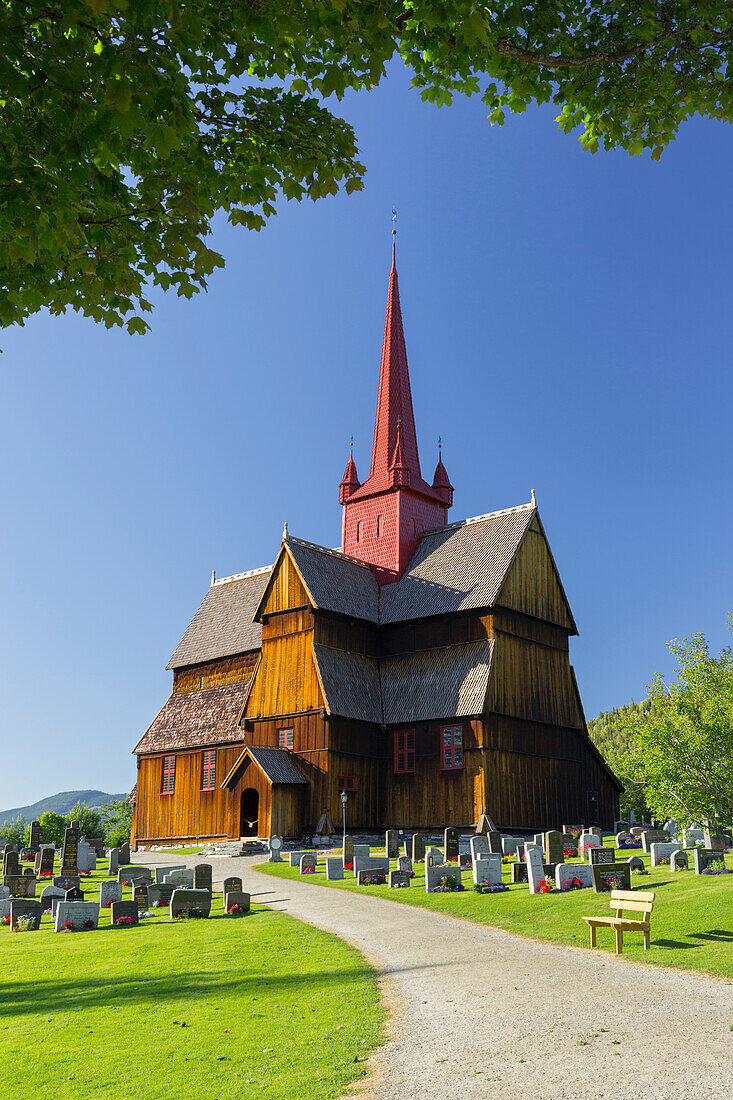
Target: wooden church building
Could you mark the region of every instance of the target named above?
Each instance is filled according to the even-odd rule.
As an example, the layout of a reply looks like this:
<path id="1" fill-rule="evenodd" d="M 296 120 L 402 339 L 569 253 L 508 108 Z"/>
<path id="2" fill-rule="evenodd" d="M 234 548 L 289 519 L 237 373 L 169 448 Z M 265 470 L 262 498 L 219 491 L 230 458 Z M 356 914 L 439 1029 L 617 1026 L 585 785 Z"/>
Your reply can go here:
<path id="1" fill-rule="evenodd" d="M 534 501 L 459 522 L 447 521 L 454 491 L 440 457 L 431 483 L 421 475 L 393 249 L 369 477 L 361 484 L 351 456 L 338 490 L 343 519 L 340 551 L 303 541 L 285 532 L 274 565 L 213 581 L 167 666 L 173 673 L 172 693 L 136 746 L 137 780 L 132 839 L 139 844 L 280 834 L 296 838 L 313 831 L 323 811 L 341 824 L 341 791 L 347 791 L 347 827 L 352 830 L 472 828 L 484 812 L 503 830 L 539 830 L 575 822 L 610 827 L 618 815 L 620 784 L 589 739 L 568 645 L 577 629 Z"/>

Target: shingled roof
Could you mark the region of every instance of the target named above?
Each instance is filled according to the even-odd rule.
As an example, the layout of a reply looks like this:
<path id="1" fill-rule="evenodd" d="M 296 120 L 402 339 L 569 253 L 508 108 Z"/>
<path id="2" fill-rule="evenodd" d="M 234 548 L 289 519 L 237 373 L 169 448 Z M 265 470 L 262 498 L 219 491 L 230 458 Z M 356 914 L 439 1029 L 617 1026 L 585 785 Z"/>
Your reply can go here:
<path id="1" fill-rule="evenodd" d="M 329 713 L 381 725 L 383 721 L 378 663 L 376 659 L 327 647 L 314 642 L 313 649 L 317 669 L 327 708 Z"/>
<path id="2" fill-rule="evenodd" d="M 220 784 L 221 788 L 229 787 L 238 777 L 249 756 L 272 784 L 299 785 L 307 784 L 308 780 L 299 767 L 293 754 L 285 749 L 276 749 L 252 745 L 246 745 Z"/>
<path id="3" fill-rule="evenodd" d="M 133 753 L 149 753 L 158 751 L 179 750 L 200 746 L 243 741 L 243 731 L 237 724 L 246 696 L 249 680 L 236 683 L 198 690 L 173 692 L 134 749 Z"/>
<path id="4" fill-rule="evenodd" d="M 379 587 L 368 565 L 335 551 L 290 537 L 286 544 L 317 608 L 376 623 L 379 616 Z"/>
<path id="5" fill-rule="evenodd" d="M 384 624 L 493 606 L 519 546 L 536 512 L 534 504 L 526 505 L 470 520 L 428 533 L 423 536 L 405 572 L 399 581 L 381 588 L 380 622 Z"/>
<path id="6" fill-rule="evenodd" d="M 254 614 L 270 575 L 270 567 L 213 582 L 166 667 L 174 669 L 261 648 L 261 625 L 252 621 Z"/>

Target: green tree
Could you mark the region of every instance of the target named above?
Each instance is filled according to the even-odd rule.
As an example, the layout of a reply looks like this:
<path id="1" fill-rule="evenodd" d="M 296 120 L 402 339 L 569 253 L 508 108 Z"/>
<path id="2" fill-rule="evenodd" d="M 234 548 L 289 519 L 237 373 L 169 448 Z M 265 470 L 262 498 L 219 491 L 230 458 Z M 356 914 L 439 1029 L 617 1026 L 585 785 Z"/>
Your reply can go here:
<path id="1" fill-rule="evenodd" d="M 632 757 L 638 774 L 643 777 L 646 801 L 657 817 L 672 817 L 684 826 L 704 822 L 729 827 L 733 819 L 733 650 L 728 646 L 717 657 L 712 655 L 704 635 L 697 633 L 685 639 L 668 643 L 668 648 L 678 661 L 675 679 L 668 683 L 657 672 L 648 688 L 651 707 L 648 711 L 626 714 L 621 726 L 632 747 Z M 732 614 L 729 621 L 733 633 Z"/>
<path id="2" fill-rule="evenodd" d="M 19 815 L 14 819 L 8 819 L 0 825 L 0 838 L 5 839 L 9 845 L 14 845 L 20 848 L 24 847 L 26 843 L 26 836 L 29 835 L 29 827 L 23 816 Z"/>
<path id="3" fill-rule="evenodd" d="M 65 831 L 67 823 L 63 816 L 53 811 L 47 811 L 39 816 L 38 820 L 41 832 L 42 843 L 53 844 L 59 849 L 63 844 Z"/>
<path id="4" fill-rule="evenodd" d="M 81 802 L 77 802 L 75 806 L 65 815 L 67 825 L 76 820 L 79 824 L 79 834 L 87 838 L 103 836 L 103 831 L 101 810 L 88 807 Z"/>
<path id="5" fill-rule="evenodd" d="M 563 131 L 578 130 L 585 149 L 620 147 L 658 157 L 691 113 L 729 120 L 733 97 L 733 8 L 727 0 L 555 0 L 551 3 L 487 5 L 470 0 L 347 0 L 185 0 L 0 0 L 0 324 L 19 322 L 45 305 L 55 314 L 72 307 L 110 326 L 125 324 L 130 332 L 145 332 L 146 286 L 153 285 L 191 297 L 224 260 L 206 244 L 214 214 L 224 211 L 231 222 L 258 231 L 275 212 L 277 196 L 314 199 L 363 186 L 353 129 L 323 106 L 329 96 L 376 86 L 393 56 L 401 56 L 422 98 L 442 107 L 456 94 L 480 95 L 496 123 L 534 103 L 556 103 Z"/>
<path id="6" fill-rule="evenodd" d="M 633 746 L 624 728 L 624 722 L 627 716 L 648 713 L 651 709 L 651 701 L 647 700 L 639 704 L 634 702 L 608 712 L 602 712 L 594 719 L 589 720 L 587 724 L 590 737 L 609 765 L 624 785 L 625 790 L 620 797 L 620 811 L 624 815 L 633 810 L 636 820 L 648 820 L 651 815 L 645 796 L 645 781 L 637 766 L 633 752 Z"/>
<path id="7" fill-rule="evenodd" d="M 102 808 L 101 812 L 105 830 L 105 843 L 110 847 L 117 847 L 130 840 L 133 810 L 133 806 L 122 800 L 114 800 Z"/>

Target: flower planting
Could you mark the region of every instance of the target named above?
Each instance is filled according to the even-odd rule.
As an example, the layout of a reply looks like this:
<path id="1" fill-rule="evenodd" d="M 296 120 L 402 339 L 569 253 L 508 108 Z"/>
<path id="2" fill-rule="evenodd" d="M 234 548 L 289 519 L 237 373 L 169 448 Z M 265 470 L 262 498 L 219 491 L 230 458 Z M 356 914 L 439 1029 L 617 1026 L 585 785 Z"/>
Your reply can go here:
<path id="1" fill-rule="evenodd" d="M 564 880 L 560 890 L 563 892 L 584 888 L 588 885 L 582 882 L 577 876 L 572 877 Z"/>
<path id="2" fill-rule="evenodd" d="M 545 894 L 553 892 L 555 888 L 555 883 L 549 876 L 542 879 L 537 888 L 537 893 Z"/>
<path id="3" fill-rule="evenodd" d="M 430 889 L 431 893 L 439 892 L 443 893 L 456 892 L 462 892 L 465 888 L 459 884 L 457 878 L 452 875 L 448 875 L 441 878 L 440 884 Z"/>
<path id="4" fill-rule="evenodd" d="M 385 885 L 386 879 L 384 875 L 374 874 L 376 875 L 366 875 L 361 885 L 370 886 Z"/>
<path id="5" fill-rule="evenodd" d="M 198 907 L 191 907 L 191 908 L 183 910 L 175 914 L 175 919 L 203 919 L 207 915 Z"/>
<path id="6" fill-rule="evenodd" d="M 481 894 L 498 893 L 508 891 L 508 887 L 502 883 L 495 884 L 483 883 L 479 883 L 474 886 L 474 892 Z"/>
<path id="7" fill-rule="evenodd" d="M 311 874 L 315 873 L 315 868 L 311 867 L 306 867 L 301 869 L 300 873 L 303 874 Z"/>
<path id="8" fill-rule="evenodd" d="M 606 879 L 603 888 L 604 892 L 610 892 L 613 890 L 620 890 L 624 888 L 622 879 L 618 875 L 614 875 Z"/>
<path id="9" fill-rule="evenodd" d="M 713 861 L 700 873 L 704 875 L 710 875 L 733 874 L 733 870 L 726 868 L 723 859 Z"/>
<path id="10" fill-rule="evenodd" d="M 12 928 L 12 932 L 28 932 L 37 930 L 36 924 L 34 918 L 30 915 L 29 915 L 19 917 L 17 923 Z"/>
<path id="11" fill-rule="evenodd" d="M 127 927 L 132 926 L 136 923 L 133 917 L 129 915 L 125 915 L 118 917 L 114 922 L 115 927 Z"/>
<path id="12" fill-rule="evenodd" d="M 227 914 L 231 916 L 239 916 L 247 914 L 249 911 L 244 908 L 244 907 L 237 903 L 232 903 L 227 910 Z"/>

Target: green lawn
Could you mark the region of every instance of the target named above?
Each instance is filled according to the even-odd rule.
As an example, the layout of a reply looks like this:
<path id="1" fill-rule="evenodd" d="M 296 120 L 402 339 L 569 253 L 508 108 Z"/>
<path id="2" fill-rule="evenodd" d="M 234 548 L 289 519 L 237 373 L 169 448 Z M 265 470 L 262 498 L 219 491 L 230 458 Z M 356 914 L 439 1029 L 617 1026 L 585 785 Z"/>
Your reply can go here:
<path id="1" fill-rule="evenodd" d="M 165 854 L 181 856 L 201 853 L 203 850 L 203 846 L 195 846 L 191 847 L 185 847 L 156 849 L 152 854 L 154 855 Z M 142 852 L 139 854 L 144 857 L 146 853 Z"/>
<path id="2" fill-rule="evenodd" d="M 56 935 L 47 916 L 36 933 L 15 933 L 0 927 L 0 1090 L 10 1100 L 37 1093 L 49 1099 L 80 1100 L 110 1096 L 117 1100 L 171 1100 L 248 1100 L 255 1097 L 270 1100 L 336 1100 L 351 1082 L 365 1075 L 367 1055 L 383 1041 L 383 1017 L 375 975 L 360 955 L 339 939 L 274 911 L 255 906 L 250 915 L 233 919 L 224 915 L 221 895 L 215 894 L 211 919 L 170 922 L 167 909 L 158 909 L 137 928 L 111 928 L 108 909 L 101 912 L 99 931 Z M 98 900 L 101 873 L 81 881 L 87 899 Z"/>
<path id="3" fill-rule="evenodd" d="M 386 886 L 357 887 L 350 871 L 346 871 L 344 882 L 326 882 L 324 857 L 320 857 L 315 874 L 300 876 L 298 869 L 290 869 L 287 863 L 266 863 L 256 868 L 267 874 L 341 890 L 350 890 L 385 898 L 396 903 L 414 905 L 553 943 L 589 947 L 588 926 L 579 918 L 584 915 L 610 914 L 608 895 L 594 894 L 591 889 L 545 895 L 530 895 L 527 885 L 510 885 L 510 866 L 504 865 L 504 882 L 510 887 L 506 893 L 480 895 L 473 892 L 471 869 L 463 869 L 464 893 L 426 894 L 422 866 L 417 864 L 410 888 L 390 889 Z M 733 875 L 698 876 L 692 871 L 670 872 L 668 867 L 650 869 L 650 858 L 640 850 L 619 853 L 619 860 L 639 854 L 650 872 L 645 875 L 632 875 L 632 888 L 656 892 L 655 908 L 651 918 L 652 948 L 644 953 L 641 934 L 624 935 L 624 957 L 654 965 L 697 970 L 733 980 Z M 599 948 L 613 952 L 613 932 L 601 929 L 598 933 Z M 727 867 L 733 866 L 732 858 L 727 856 Z"/>

